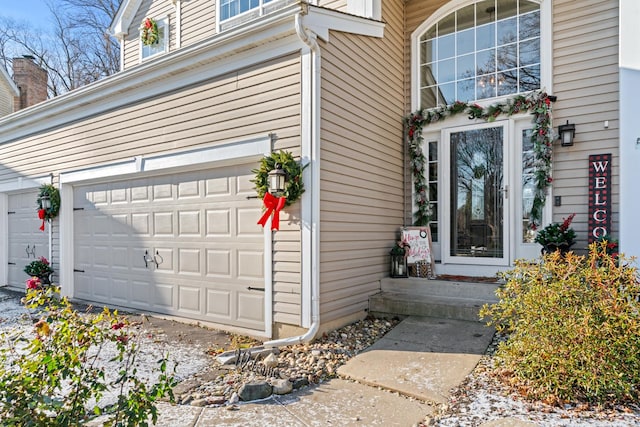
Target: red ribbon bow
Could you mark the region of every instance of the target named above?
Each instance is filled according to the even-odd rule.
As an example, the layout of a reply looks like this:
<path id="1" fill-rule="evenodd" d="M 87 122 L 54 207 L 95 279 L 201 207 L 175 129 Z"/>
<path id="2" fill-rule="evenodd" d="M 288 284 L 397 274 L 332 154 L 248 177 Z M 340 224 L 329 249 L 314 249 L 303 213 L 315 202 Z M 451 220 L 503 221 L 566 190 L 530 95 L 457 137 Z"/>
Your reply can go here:
<path id="1" fill-rule="evenodd" d="M 42 231 L 46 230 L 45 229 L 45 210 L 43 209 L 39 209 L 38 212 L 38 216 L 42 221 L 42 225 L 38 228 Z"/>
<path id="2" fill-rule="evenodd" d="M 266 192 L 263 201 L 266 211 L 257 223 L 264 227 L 269 217 L 273 212 L 273 219 L 271 225 L 271 230 L 279 230 L 279 217 L 280 211 L 285 205 L 286 201 L 286 197 L 274 197 L 271 193 Z"/>

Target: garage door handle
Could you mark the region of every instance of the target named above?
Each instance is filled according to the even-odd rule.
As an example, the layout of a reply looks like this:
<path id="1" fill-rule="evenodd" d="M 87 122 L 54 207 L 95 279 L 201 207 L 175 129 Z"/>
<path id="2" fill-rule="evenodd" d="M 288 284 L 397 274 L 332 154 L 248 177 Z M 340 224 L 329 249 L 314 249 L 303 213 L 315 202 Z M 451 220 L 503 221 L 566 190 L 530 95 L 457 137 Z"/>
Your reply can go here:
<path id="1" fill-rule="evenodd" d="M 16 263 L 14 262 L 8 262 L 8 265 L 16 265 Z"/>
<path id="2" fill-rule="evenodd" d="M 75 272 L 84 273 L 85 271 L 86 270 L 77 269 L 72 270 Z"/>
<path id="3" fill-rule="evenodd" d="M 248 289 L 247 290 L 252 290 L 263 291 L 264 293 L 265 289 L 265 288 L 252 287 L 250 286 L 246 288 Z"/>

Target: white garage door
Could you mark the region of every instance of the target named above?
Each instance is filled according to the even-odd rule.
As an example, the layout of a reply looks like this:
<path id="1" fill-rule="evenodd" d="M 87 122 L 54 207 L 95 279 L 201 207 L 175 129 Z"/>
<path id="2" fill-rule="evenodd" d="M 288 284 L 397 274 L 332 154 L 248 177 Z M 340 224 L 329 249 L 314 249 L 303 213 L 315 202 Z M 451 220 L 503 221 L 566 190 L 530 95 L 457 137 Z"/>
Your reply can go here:
<path id="1" fill-rule="evenodd" d="M 38 218 L 37 211 L 37 204 L 38 190 L 17 194 L 12 194 L 8 196 L 8 279 L 8 286 L 24 291 L 25 281 L 29 278 L 24 271 L 25 266 L 41 256 L 48 258 L 49 254 L 48 243 L 48 224 L 45 232 L 40 230 L 41 222 Z"/>
<path id="2" fill-rule="evenodd" d="M 264 273 L 263 230 L 256 222 L 261 212 L 260 200 L 246 197 L 255 195 L 250 164 L 203 171 L 78 187 L 74 189 L 75 277 L 75 297 L 109 304 L 203 320 L 255 330 L 264 331 Z"/>

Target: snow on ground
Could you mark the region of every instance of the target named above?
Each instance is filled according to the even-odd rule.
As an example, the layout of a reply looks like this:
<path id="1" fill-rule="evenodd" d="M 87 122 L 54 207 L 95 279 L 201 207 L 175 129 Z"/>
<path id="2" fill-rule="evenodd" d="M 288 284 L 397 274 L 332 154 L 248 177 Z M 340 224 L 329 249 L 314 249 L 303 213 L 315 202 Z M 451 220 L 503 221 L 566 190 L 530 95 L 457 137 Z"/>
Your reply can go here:
<path id="1" fill-rule="evenodd" d="M 207 349 L 197 344 L 191 343 L 187 345 L 175 345 L 168 340 L 166 335 L 161 331 L 145 328 L 145 323 L 130 326 L 128 333 L 137 341 L 136 376 L 149 385 L 156 383 L 159 372 L 158 361 L 164 356 L 168 356 L 167 372 L 180 381 L 200 371 L 211 364 L 212 358 L 205 353 Z M 0 345 L 4 345 L 4 340 L 8 337 L 15 337 L 19 335 L 31 339 L 35 336 L 33 322 L 38 319 L 37 313 L 30 311 L 23 306 L 16 294 L 5 294 L 0 291 Z M 96 367 L 104 367 L 107 380 L 115 380 L 121 368 L 121 363 L 111 360 L 119 354 L 114 343 L 106 343 L 100 350 Z M 114 392 L 106 392 L 99 405 L 104 406 L 116 402 L 117 396 Z"/>

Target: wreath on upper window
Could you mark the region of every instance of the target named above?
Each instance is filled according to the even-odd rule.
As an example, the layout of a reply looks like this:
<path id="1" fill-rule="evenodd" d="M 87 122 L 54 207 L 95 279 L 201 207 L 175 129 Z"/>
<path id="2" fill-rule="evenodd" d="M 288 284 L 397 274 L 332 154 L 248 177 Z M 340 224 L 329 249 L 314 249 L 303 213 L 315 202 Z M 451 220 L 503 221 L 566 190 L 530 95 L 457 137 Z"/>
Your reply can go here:
<path id="1" fill-rule="evenodd" d="M 141 33 L 141 40 L 144 45 L 148 45 L 157 44 L 159 41 L 159 33 L 158 26 L 156 21 L 150 18 L 145 18 L 140 29 Z"/>
<path id="2" fill-rule="evenodd" d="M 59 190 L 51 184 L 43 184 L 39 189 L 37 201 L 39 218 L 43 220 L 51 220 L 58 216 L 61 203 L 61 200 Z M 47 209 L 44 208 L 43 203 L 44 198 L 50 200 L 50 207 Z"/>
<path id="3" fill-rule="evenodd" d="M 295 160 L 290 152 L 281 151 L 279 152 L 273 152 L 272 154 L 261 159 L 260 167 L 251 171 L 255 174 L 255 179 L 251 180 L 256 186 L 256 190 L 260 199 L 263 199 L 265 195 L 269 190 L 268 186 L 269 178 L 268 173 L 276 168 L 276 164 L 282 165 L 282 170 L 286 173 L 287 179 L 283 195 L 286 199 L 285 206 L 289 206 L 299 199 L 305 190 L 302 178 L 302 173 L 306 165 L 302 166 Z"/>

